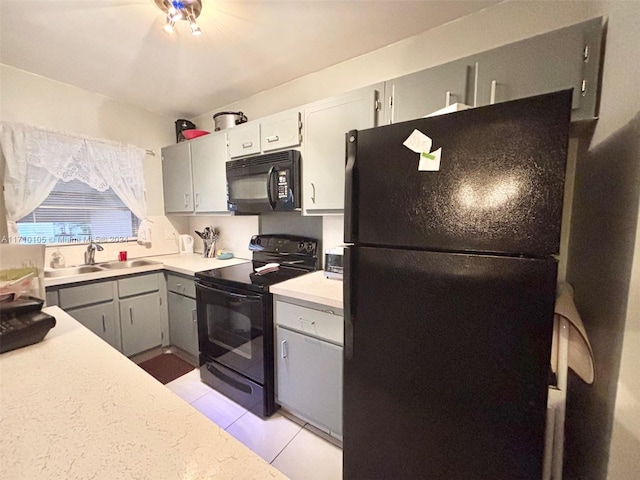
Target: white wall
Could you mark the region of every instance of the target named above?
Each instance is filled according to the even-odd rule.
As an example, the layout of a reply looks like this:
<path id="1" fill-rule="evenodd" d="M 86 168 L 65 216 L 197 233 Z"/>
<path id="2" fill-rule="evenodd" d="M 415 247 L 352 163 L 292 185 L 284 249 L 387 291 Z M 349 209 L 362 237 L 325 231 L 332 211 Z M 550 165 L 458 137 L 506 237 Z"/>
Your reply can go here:
<path id="1" fill-rule="evenodd" d="M 0 64 L 0 120 L 43 127 L 71 134 L 79 134 L 131 144 L 154 151 L 156 156 L 147 155 L 144 161 L 144 169 L 149 217 L 152 221 L 152 245 L 150 249 L 132 242 L 105 245 L 106 251 L 95 254 L 98 260 L 115 260 L 119 250 L 127 250 L 129 257 L 178 252 L 174 233 L 185 231 L 188 225 L 188 220 L 164 217 L 164 207 L 160 148 L 175 141 L 173 120 L 115 100 L 65 84 Z M 63 246 L 59 248 L 65 257 L 67 265 L 83 263 L 84 246 Z M 55 248 L 47 248 L 46 266 Z M 6 225 L 4 211 L 0 211 L 0 224 Z"/>

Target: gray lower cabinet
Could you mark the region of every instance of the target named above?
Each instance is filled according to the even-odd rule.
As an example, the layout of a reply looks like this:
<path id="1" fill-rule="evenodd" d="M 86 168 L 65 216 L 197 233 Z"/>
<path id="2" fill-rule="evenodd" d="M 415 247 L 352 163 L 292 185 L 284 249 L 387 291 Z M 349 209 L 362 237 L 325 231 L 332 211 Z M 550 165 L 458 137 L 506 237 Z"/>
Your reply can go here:
<path id="1" fill-rule="evenodd" d="M 159 272 L 122 277 L 115 280 L 96 281 L 47 289 L 47 299 L 58 299 L 58 305 L 86 327 L 125 355 L 130 356 L 161 345 L 163 338 L 163 319 L 167 313 L 163 311 L 161 280 Z"/>
<path id="2" fill-rule="evenodd" d="M 120 320 L 122 334 L 122 354 L 129 356 L 158 346 L 162 343 L 161 320 L 161 305 L 160 294 L 157 292 L 119 300 Z"/>
<path id="3" fill-rule="evenodd" d="M 199 353 L 198 348 L 197 326 L 196 305 L 196 300 L 173 292 L 169 291 L 168 296 L 170 339 L 171 344 L 183 350 L 197 358 Z"/>
<path id="4" fill-rule="evenodd" d="M 335 437 L 342 438 L 343 321 L 342 313 L 317 304 L 285 298 L 287 302 L 276 297 L 274 311 L 275 318 L 276 392 L 276 402 L 289 411 Z"/>
<path id="5" fill-rule="evenodd" d="M 112 301 L 110 302 L 67 310 L 70 315 L 90 330 L 116 349 L 120 350 L 120 344 L 118 332 L 116 325 L 118 321 L 118 316 L 116 304 Z"/>
<path id="6" fill-rule="evenodd" d="M 188 277 L 171 273 L 167 273 L 167 288 L 168 292 L 167 297 L 169 317 L 169 323 L 170 341 L 171 345 L 177 347 L 182 350 L 193 356 L 193 360 L 197 361 L 199 352 L 197 328 L 196 299 L 195 281 L 193 277 Z"/>

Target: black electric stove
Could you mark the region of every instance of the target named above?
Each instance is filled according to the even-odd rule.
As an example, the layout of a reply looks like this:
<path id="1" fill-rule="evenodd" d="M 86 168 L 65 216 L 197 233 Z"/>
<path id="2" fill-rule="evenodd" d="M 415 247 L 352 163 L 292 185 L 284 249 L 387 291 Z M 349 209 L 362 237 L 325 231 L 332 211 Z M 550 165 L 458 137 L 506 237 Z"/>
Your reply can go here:
<path id="1" fill-rule="evenodd" d="M 275 398 L 273 327 L 273 301 L 268 286 L 314 271 L 318 268 L 318 247 L 316 239 L 286 235 L 257 235 L 252 237 L 249 245 L 253 258 L 251 262 L 196 273 L 196 285 L 200 371 L 202 381 L 261 417 L 267 417 L 276 411 Z M 260 267 L 269 266 L 269 270 L 260 272 Z"/>
<path id="2" fill-rule="evenodd" d="M 318 266 L 317 240 L 311 238 L 286 235 L 256 235 L 251 238 L 249 248 L 252 252 L 253 259 L 251 263 L 240 264 L 196 273 L 196 277 L 204 282 L 219 285 L 245 289 L 257 292 L 267 292 L 269 286 L 317 270 Z M 264 273 L 259 273 L 255 270 L 270 263 L 279 263 L 277 270 Z"/>

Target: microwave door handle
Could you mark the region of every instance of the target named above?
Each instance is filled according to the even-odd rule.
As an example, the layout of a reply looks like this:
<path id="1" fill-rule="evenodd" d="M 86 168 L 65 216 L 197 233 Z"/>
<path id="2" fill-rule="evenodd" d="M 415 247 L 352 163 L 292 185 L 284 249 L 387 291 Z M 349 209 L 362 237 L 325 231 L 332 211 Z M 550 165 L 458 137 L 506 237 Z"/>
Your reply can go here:
<path id="1" fill-rule="evenodd" d="M 273 165 L 268 172 L 267 187 L 267 191 L 268 201 L 270 206 L 272 210 L 275 210 L 276 204 L 277 203 L 273 201 L 272 192 L 272 188 L 274 183 L 273 180 L 273 175 L 275 172 L 275 168 Z"/>

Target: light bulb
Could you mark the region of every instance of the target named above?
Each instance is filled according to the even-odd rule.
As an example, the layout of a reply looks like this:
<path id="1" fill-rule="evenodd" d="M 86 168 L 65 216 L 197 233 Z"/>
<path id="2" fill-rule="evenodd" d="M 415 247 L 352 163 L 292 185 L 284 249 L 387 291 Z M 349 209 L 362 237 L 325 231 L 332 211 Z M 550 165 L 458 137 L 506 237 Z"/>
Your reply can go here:
<path id="1" fill-rule="evenodd" d="M 164 28 L 164 31 L 168 34 L 172 34 L 174 30 L 174 28 L 175 22 L 174 22 L 168 18 L 167 17 L 167 21 L 163 28 Z"/>

